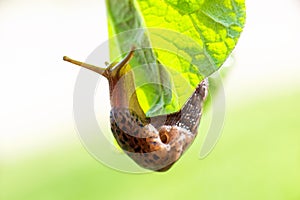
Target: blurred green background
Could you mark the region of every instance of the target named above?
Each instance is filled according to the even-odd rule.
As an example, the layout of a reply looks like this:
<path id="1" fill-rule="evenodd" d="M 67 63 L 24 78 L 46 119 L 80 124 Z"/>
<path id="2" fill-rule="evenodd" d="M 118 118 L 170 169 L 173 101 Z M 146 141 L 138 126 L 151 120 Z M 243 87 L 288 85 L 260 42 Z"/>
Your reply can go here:
<path id="1" fill-rule="evenodd" d="M 0 50 L 1 62 L 0 88 L 2 92 L 0 142 L 0 200 L 15 200 L 116 199 L 247 199 L 285 199 L 300 200 L 300 109 L 299 102 L 300 98 L 299 34 L 300 4 L 297 0 L 281 1 L 248 1 L 248 16 L 245 30 L 234 53 L 236 63 L 224 82 L 226 97 L 226 117 L 221 138 L 209 156 L 201 160 L 199 154 L 206 130 L 209 125 L 205 115 L 195 142 L 182 158 L 166 173 L 131 174 L 123 173 L 106 167 L 94 159 L 82 146 L 75 130 L 72 115 L 72 93 L 78 69 L 61 62 L 62 55 L 68 54 L 81 60 L 107 37 L 104 2 L 95 0 L 88 3 L 83 1 L 38 1 L 32 0 L 24 2 L 4 0 L 0 2 Z M 103 94 L 107 102 L 108 94 Z"/>
<path id="2" fill-rule="evenodd" d="M 199 159 L 199 140 L 197 140 L 189 150 L 171 170 L 165 173 L 154 173 L 137 175 L 122 173 L 108 168 L 100 164 L 89 155 L 80 144 L 59 148 L 55 150 L 10 163 L 6 163 L 2 166 L 1 185 L 1 191 L 4 199 L 92 199 L 207 199 L 300 199 L 300 172 L 299 174 L 300 164 L 299 117 L 300 109 L 297 105 L 300 95 L 299 91 L 286 93 L 281 93 L 275 96 L 257 99 L 257 101 L 241 106 L 229 106 L 227 118 L 222 137 L 213 152 L 206 158 L 202 160 Z"/>

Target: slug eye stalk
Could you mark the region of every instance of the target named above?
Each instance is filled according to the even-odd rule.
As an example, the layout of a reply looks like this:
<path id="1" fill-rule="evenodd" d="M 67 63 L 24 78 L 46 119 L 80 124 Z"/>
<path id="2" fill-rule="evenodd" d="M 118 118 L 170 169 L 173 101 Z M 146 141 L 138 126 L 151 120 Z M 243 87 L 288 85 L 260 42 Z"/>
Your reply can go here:
<path id="1" fill-rule="evenodd" d="M 88 69 L 97 73 L 104 76 L 106 69 L 104 68 L 99 67 L 89 64 L 79 61 L 72 59 L 66 56 L 65 57 L 64 55 L 63 60 L 71 63 L 82 67 Z"/>
<path id="2" fill-rule="evenodd" d="M 109 66 L 105 68 L 104 68 L 89 64 L 79 61 L 72 59 L 66 56 L 63 57 L 63 60 L 90 70 L 95 72 L 107 78 L 109 78 L 117 74 L 123 66 L 127 65 L 133 57 L 135 49 L 135 47 L 132 47 L 129 53 L 119 62 L 117 64 L 113 63 L 109 64 L 107 63 L 105 64 Z"/>

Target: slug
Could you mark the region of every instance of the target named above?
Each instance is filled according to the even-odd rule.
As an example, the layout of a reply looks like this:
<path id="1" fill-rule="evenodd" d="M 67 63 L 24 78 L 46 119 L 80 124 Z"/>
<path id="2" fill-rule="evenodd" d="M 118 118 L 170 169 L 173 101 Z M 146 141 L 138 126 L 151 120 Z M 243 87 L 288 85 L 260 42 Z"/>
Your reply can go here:
<path id="1" fill-rule="evenodd" d="M 66 56 L 62 59 L 67 61 L 93 71 L 105 77 L 109 81 L 110 101 L 111 105 L 110 118 L 111 130 L 118 144 L 129 157 L 142 167 L 150 170 L 162 172 L 167 170 L 178 160 L 191 144 L 194 140 L 197 134 L 202 112 L 203 104 L 206 98 L 208 91 L 208 81 L 206 79 L 201 82 L 187 101 L 179 111 L 171 114 L 158 116 L 149 118 L 144 113 L 139 103 L 135 92 L 134 73 L 130 71 L 128 63 L 134 55 L 135 48 L 132 48 L 130 52 L 118 63 L 109 64 L 106 68 L 102 68 L 74 60 Z"/>

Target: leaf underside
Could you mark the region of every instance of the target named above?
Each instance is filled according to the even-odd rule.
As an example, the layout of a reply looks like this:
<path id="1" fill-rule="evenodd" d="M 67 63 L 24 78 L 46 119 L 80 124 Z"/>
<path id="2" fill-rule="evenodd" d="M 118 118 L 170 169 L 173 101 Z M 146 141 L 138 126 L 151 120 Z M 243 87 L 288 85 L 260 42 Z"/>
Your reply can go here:
<path id="1" fill-rule="evenodd" d="M 244 0 L 106 0 L 109 21 L 110 47 L 110 51 L 111 59 L 114 60 L 130 50 L 131 46 L 134 45 L 138 48 L 133 59 L 130 63 L 135 75 L 135 83 L 139 102 L 143 110 L 148 117 L 172 113 L 178 111 L 191 95 L 197 86 L 203 79 L 219 69 L 233 50 L 237 42 L 244 25 L 246 16 Z"/>

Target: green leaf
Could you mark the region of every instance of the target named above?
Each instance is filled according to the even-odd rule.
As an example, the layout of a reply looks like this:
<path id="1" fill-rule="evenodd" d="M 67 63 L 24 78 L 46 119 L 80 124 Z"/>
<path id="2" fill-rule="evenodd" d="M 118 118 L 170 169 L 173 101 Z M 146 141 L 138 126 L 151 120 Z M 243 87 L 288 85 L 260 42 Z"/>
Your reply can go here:
<path id="1" fill-rule="evenodd" d="M 134 45 L 139 49 L 135 54 L 134 58 L 131 63 L 135 76 L 135 81 L 138 99 L 146 115 L 150 117 L 162 114 L 166 114 L 178 111 L 194 91 L 198 84 L 204 79 L 220 68 L 234 48 L 242 30 L 245 22 L 245 0 L 106 0 L 109 20 L 109 32 L 111 37 L 115 36 L 110 42 L 110 48 L 111 58 L 114 59 L 129 51 L 131 46 Z"/>

